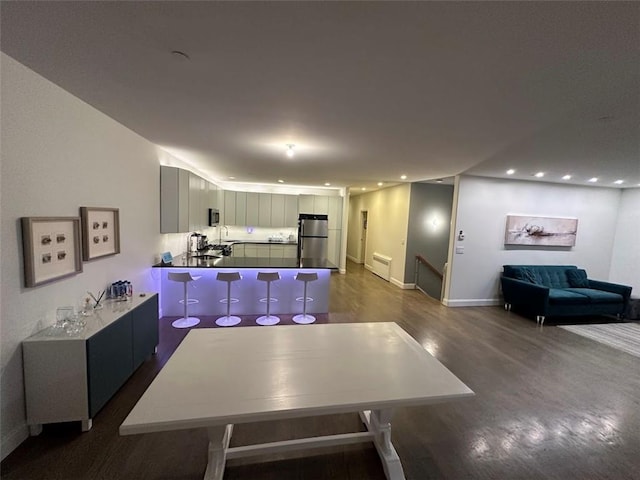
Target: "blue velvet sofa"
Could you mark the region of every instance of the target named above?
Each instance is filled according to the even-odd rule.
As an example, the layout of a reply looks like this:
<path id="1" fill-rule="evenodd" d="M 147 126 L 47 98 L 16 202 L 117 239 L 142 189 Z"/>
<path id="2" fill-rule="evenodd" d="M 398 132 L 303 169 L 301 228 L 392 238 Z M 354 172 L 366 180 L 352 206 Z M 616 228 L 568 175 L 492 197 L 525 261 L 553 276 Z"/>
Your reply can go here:
<path id="1" fill-rule="evenodd" d="M 589 279 L 585 270 L 566 265 L 504 265 L 501 277 L 501 285 L 506 309 L 527 315 L 535 316 L 538 323 L 543 324 L 546 316 L 610 315 L 623 316 L 630 298 L 632 288 L 628 286 Z"/>

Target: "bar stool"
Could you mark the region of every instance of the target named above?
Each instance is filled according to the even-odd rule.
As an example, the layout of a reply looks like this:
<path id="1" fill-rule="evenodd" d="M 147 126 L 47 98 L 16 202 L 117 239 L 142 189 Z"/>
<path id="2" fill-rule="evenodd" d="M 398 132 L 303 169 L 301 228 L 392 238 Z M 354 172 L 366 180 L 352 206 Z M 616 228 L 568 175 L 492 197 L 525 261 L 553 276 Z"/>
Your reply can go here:
<path id="1" fill-rule="evenodd" d="M 304 290 L 303 297 L 296 298 L 296 301 L 303 301 L 303 313 L 294 316 L 293 319 L 294 322 L 300 324 L 309 324 L 315 322 L 316 318 L 312 315 L 306 314 L 307 301 L 313 301 L 313 297 L 307 297 L 307 286 L 308 282 L 316 281 L 318 278 L 317 272 L 310 273 L 306 273 L 300 272 L 296 275 L 295 279 L 299 281 L 304 282 Z"/>
<path id="2" fill-rule="evenodd" d="M 230 315 L 230 304 L 239 302 L 239 299 L 231 297 L 231 283 L 235 281 L 241 280 L 241 276 L 239 272 L 218 272 L 217 275 L 216 280 L 224 282 L 227 282 L 227 297 L 220 300 L 221 303 L 227 303 L 227 311 L 226 315 L 218 318 L 215 322 L 218 326 L 233 326 L 239 324 L 241 321 L 240 317 Z"/>
<path id="3" fill-rule="evenodd" d="M 275 325 L 280 322 L 280 318 L 270 314 L 270 303 L 279 301 L 275 298 L 271 298 L 270 291 L 270 286 L 272 281 L 280 280 L 280 276 L 278 272 L 259 272 L 257 275 L 257 280 L 266 282 L 267 286 L 267 294 L 266 298 L 261 298 L 259 302 L 266 302 L 267 306 L 266 315 L 260 316 L 256 321 L 257 324 L 265 326 Z"/>
<path id="4" fill-rule="evenodd" d="M 199 303 L 199 300 L 195 299 L 188 299 L 188 284 L 201 278 L 201 276 L 191 276 L 190 272 L 168 272 L 168 280 L 183 283 L 184 289 L 183 300 L 179 300 L 184 306 L 184 310 L 183 317 L 173 322 L 172 326 L 176 328 L 187 328 L 192 327 L 200 323 L 200 319 L 195 317 L 188 317 L 188 305 Z"/>

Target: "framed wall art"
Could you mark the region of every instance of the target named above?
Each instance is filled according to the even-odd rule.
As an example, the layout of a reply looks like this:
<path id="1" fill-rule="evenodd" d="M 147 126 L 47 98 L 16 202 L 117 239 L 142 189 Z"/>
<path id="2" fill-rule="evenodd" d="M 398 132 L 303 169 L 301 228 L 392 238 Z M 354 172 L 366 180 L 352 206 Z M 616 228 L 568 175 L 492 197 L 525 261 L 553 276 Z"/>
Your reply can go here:
<path id="1" fill-rule="evenodd" d="M 106 256 L 113 255 L 120 253 L 119 216 L 119 209 L 115 208 L 89 207 L 80 207 L 80 215 L 82 222 L 82 256 L 83 260 L 87 261 Z"/>
<path id="2" fill-rule="evenodd" d="M 24 266 L 24 281 L 26 287 L 33 287 L 82 272 L 80 217 L 21 217 Z"/>
<path id="3" fill-rule="evenodd" d="M 506 223 L 505 240 L 505 245 L 559 246 L 566 247 L 574 246 L 576 239 L 578 222 L 578 218 L 541 217 L 508 215 Z"/>

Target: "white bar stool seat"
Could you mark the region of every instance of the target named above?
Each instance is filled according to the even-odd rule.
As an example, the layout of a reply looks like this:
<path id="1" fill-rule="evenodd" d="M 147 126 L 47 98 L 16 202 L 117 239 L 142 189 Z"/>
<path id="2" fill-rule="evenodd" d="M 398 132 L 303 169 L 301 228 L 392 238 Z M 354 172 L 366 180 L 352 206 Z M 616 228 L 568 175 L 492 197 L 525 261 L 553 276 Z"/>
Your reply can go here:
<path id="1" fill-rule="evenodd" d="M 217 281 L 227 282 L 227 297 L 220 300 L 221 303 L 227 303 L 227 311 L 226 315 L 218 318 L 215 322 L 218 326 L 222 326 L 226 327 L 231 326 L 235 326 L 241 322 L 241 317 L 230 315 L 230 310 L 231 304 L 239 302 L 239 299 L 231 297 L 231 283 L 235 281 L 241 280 L 241 276 L 239 272 L 218 272 L 216 278 Z"/>
<path id="2" fill-rule="evenodd" d="M 176 328 L 190 328 L 200 323 L 200 319 L 196 317 L 188 317 L 188 305 L 199 303 L 199 300 L 188 298 L 188 284 L 201 278 L 201 276 L 191 276 L 190 272 L 168 272 L 168 280 L 183 283 L 184 288 L 183 299 L 178 302 L 184 304 L 184 310 L 183 317 L 173 322 L 172 326 Z"/>
<path id="3" fill-rule="evenodd" d="M 307 297 L 307 286 L 308 282 L 316 281 L 318 278 L 317 272 L 309 273 L 300 272 L 296 275 L 295 279 L 299 281 L 304 282 L 304 290 L 303 297 L 296 298 L 296 301 L 300 301 L 303 302 L 303 313 L 294 316 L 293 319 L 294 322 L 300 324 L 309 324 L 315 322 L 316 318 L 312 315 L 306 314 L 307 304 L 308 301 L 313 301 L 313 297 Z"/>
<path id="4" fill-rule="evenodd" d="M 256 321 L 257 324 L 265 326 L 269 326 L 274 325 L 280 322 L 280 318 L 270 314 L 270 306 L 271 302 L 277 302 L 279 299 L 272 298 L 270 292 L 271 282 L 280 280 L 280 276 L 278 272 L 259 272 L 257 275 L 257 280 L 266 282 L 267 286 L 267 296 L 258 300 L 261 302 L 265 302 L 267 305 L 266 315 L 260 316 Z"/>

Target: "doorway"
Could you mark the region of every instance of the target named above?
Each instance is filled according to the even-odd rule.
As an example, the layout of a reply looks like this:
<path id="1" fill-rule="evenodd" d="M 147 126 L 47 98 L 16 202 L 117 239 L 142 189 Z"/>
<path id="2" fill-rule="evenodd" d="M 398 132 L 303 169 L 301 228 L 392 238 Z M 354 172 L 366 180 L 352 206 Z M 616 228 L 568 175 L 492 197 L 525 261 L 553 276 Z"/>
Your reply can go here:
<path id="1" fill-rule="evenodd" d="M 365 264 L 366 256 L 367 231 L 368 219 L 368 211 L 360 211 L 361 215 L 360 231 L 359 260 L 358 260 L 360 264 Z"/>

